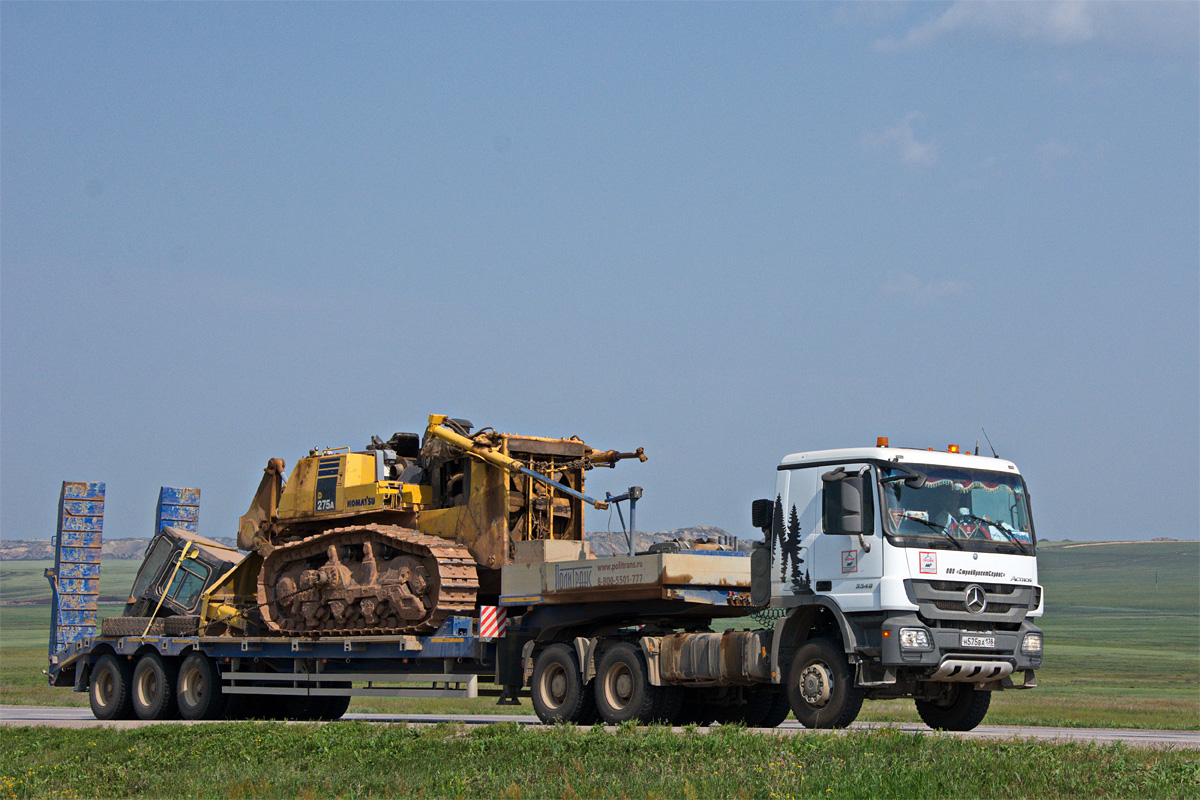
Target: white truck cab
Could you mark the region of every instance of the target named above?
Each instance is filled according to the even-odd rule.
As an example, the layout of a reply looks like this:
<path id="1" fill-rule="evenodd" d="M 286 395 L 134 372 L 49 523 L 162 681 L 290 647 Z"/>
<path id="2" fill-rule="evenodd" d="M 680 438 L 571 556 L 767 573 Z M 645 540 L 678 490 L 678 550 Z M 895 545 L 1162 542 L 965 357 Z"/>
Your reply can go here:
<path id="1" fill-rule="evenodd" d="M 798 720 L 812 727 L 841 727 L 854 719 L 864 698 L 915 697 L 920 716 L 933 727 L 960 730 L 974 728 L 986 714 L 992 690 L 1035 687 L 1034 671 L 1041 663 L 1042 631 L 1031 622 L 1042 614 L 1043 595 L 1038 578 L 1028 489 L 1014 463 L 960 452 L 892 448 L 882 438 L 877 447 L 817 451 L 787 455 L 777 467 L 775 498 L 754 501 L 754 524 L 764 530 L 767 541 L 754 557 L 752 591 L 753 603 L 780 610 L 773 638 L 772 679 L 785 685 Z"/>

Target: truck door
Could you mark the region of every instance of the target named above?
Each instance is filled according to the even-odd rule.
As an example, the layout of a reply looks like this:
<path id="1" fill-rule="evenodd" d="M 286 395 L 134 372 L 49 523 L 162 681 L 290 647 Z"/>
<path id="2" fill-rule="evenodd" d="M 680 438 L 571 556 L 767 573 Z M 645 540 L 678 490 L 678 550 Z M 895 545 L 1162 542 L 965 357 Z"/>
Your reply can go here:
<path id="1" fill-rule="evenodd" d="M 772 555 L 772 596 L 781 597 L 785 596 L 810 595 L 814 594 L 811 551 L 820 529 L 820 471 L 814 468 L 781 470 L 778 474 L 777 488 L 771 533 Z"/>
<path id="2" fill-rule="evenodd" d="M 816 593 L 833 597 L 843 611 L 873 610 L 878 608 L 879 585 L 883 570 L 883 550 L 882 523 L 878 511 L 876 484 L 873 468 L 866 464 L 841 464 L 805 470 L 805 486 L 812 494 L 818 533 L 812 536 L 808 549 L 813 589 Z M 839 529 L 846 518 L 839 513 L 856 502 L 858 506 L 859 526 L 863 533 L 849 533 Z"/>

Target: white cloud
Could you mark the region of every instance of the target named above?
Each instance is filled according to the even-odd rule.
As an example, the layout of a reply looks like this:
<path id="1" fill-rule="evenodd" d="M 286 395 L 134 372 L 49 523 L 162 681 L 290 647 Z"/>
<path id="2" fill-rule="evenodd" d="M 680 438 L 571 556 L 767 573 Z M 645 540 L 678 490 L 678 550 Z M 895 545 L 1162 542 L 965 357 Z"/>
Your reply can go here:
<path id="1" fill-rule="evenodd" d="M 959 280 L 926 281 L 909 273 L 893 273 L 880 286 L 881 292 L 886 295 L 916 302 L 940 300 L 946 298 L 965 294 L 969 288 L 968 284 Z"/>
<path id="2" fill-rule="evenodd" d="M 914 130 L 914 124 L 924 119 L 919 112 L 913 111 L 908 114 L 896 125 L 888 127 L 877 133 L 868 133 L 863 136 L 863 147 L 880 152 L 892 152 L 898 154 L 902 162 L 916 166 L 928 166 L 936 162 L 938 153 L 936 144 L 932 142 L 922 142 L 917 139 Z"/>
<path id="3" fill-rule="evenodd" d="M 956 2 L 939 15 L 913 26 L 903 37 L 881 39 L 876 44 L 878 49 L 889 51 L 919 48 L 946 38 L 987 38 L 1056 47 L 1098 42 L 1150 50 L 1172 50 L 1195 45 L 1199 17 L 1196 3 L 1115 3 L 1086 0 L 1056 0 L 1052 2 L 1000 2 L 990 0 L 986 2 Z"/>

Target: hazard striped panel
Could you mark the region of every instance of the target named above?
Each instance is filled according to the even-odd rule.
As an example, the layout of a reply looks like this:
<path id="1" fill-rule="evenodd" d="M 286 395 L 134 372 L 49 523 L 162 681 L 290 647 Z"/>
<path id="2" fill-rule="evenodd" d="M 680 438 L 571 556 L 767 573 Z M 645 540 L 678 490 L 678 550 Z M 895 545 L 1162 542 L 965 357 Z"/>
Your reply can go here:
<path id="1" fill-rule="evenodd" d="M 491 639 L 503 637 L 506 633 L 507 623 L 507 610 L 501 607 L 491 606 L 481 606 L 479 636 L 484 639 Z"/>
<path id="2" fill-rule="evenodd" d="M 52 598 L 49 655 L 52 661 L 63 647 L 73 642 L 95 635 L 98 605 L 100 565 L 105 498 L 105 483 L 63 482 L 60 497 L 54 568 L 46 570 L 45 575 L 52 586 Z"/>

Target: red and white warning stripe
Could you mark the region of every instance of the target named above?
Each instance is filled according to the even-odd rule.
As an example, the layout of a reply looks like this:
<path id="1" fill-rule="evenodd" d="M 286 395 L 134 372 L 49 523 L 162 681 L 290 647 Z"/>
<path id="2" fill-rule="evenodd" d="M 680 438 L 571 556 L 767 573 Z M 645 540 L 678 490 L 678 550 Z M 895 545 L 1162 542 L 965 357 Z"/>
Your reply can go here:
<path id="1" fill-rule="evenodd" d="M 505 636 L 507 625 L 507 613 L 505 608 L 493 606 L 482 606 L 481 610 L 479 634 L 482 639 L 493 639 Z"/>

